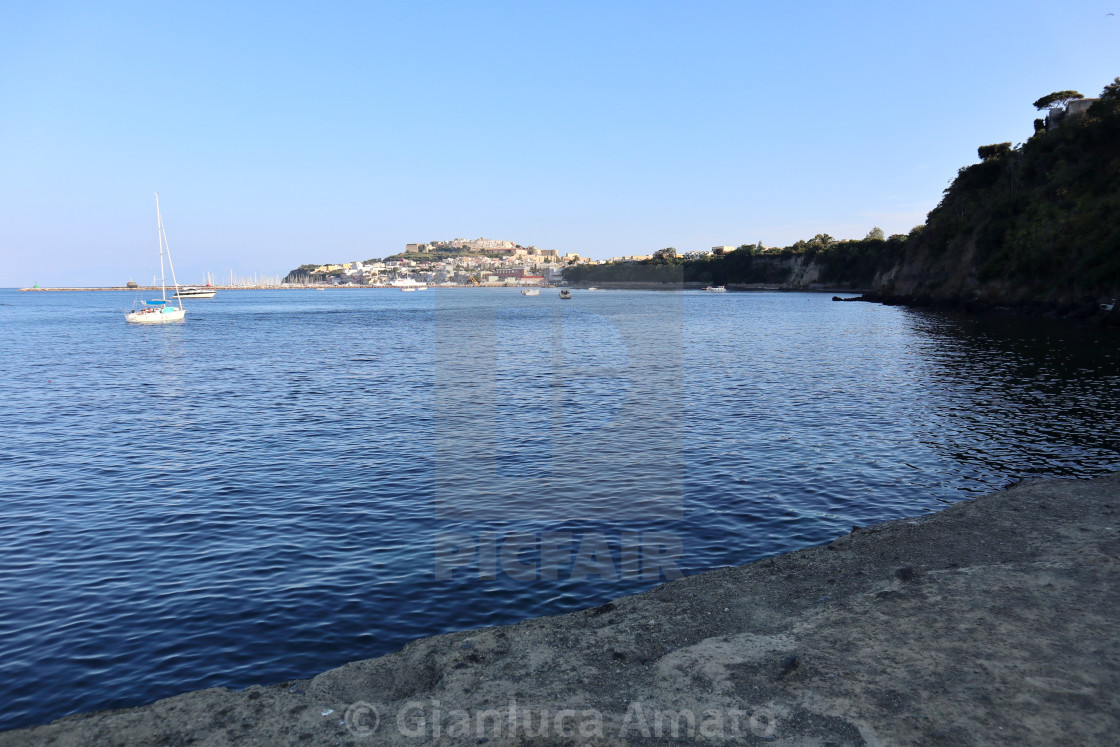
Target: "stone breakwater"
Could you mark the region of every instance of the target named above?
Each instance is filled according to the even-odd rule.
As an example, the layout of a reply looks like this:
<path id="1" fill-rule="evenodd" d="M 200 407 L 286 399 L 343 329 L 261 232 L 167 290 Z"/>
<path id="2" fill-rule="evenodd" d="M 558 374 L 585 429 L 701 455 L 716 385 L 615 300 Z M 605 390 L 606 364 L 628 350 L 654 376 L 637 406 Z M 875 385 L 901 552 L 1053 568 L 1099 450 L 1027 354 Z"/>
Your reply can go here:
<path id="1" fill-rule="evenodd" d="M 417 640 L 393 654 L 347 665 L 305 680 L 235 692 L 218 688 L 180 695 L 137 708 L 70 716 L 46 725 L 0 734 L 0 745 L 283 744 L 644 744 L 672 743 L 859 744 L 1110 744 L 1120 729 L 1120 477 L 1120 473 L 1094 479 L 1032 481 L 928 515 L 858 529 L 823 546 L 699 574 L 579 612 Z"/>

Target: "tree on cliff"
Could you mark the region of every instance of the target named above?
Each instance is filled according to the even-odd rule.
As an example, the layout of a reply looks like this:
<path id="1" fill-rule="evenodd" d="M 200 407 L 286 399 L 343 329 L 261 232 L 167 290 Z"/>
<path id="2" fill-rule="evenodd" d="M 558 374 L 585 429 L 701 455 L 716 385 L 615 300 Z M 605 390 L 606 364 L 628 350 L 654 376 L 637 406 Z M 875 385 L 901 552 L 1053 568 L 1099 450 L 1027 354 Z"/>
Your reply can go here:
<path id="1" fill-rule="evenodd" d="M 978 146 L 978 156 L 982 161 L 986 161 L 1003 157 L 1011 152 L 1011 142 L 1002 143 Z"/>
<path id="2" fill-rule="evenodd" d="M 671 247 L 656 250 L 652 256 L 652 260 L 657 263 L 671 264 L 677 262 L 677 252 L 675 248 Z"/>
<path id="3" fill-rule="evenodd" d="M 1055 106 L 1062 107 L 1066 105 L 1069 101 L 1084 98 L 1079 92 L 1071 90 L 1066 90 L 1051 93 L 1035 101 L 1033 105 L 1039 110 L 1048 109 Z"/>
<path id="4" fill-rule="evenodd" d="M 868 233 L 865 238 L 865 240 L 885 240 L 886 236 L 884 231 L 879 227 L 875 225 Z"/>
<path id="5" fill-rule="evenodd" d="M 1097 101 L 1093 105 L 1090 111 L 1096 117 L 1120 114 L 1120 77 L 1116 77 L 1113 82 L 1105 86 Z"/>

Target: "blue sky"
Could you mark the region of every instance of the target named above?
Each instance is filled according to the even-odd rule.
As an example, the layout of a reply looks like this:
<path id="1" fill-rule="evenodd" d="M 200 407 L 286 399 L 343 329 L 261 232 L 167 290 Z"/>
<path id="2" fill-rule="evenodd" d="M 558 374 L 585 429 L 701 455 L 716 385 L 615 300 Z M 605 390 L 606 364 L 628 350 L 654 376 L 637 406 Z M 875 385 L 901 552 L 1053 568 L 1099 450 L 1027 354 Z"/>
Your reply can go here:
<path id="1" fill-rule="evenodd" d="M 302 263 L 383 257 L 414 241 L 485 236 L 598 257 L 756 242 L 779 246 L 823 231 L 840 238 L 861 237 L 875 224 L 894 234 L 922 222 L 960 166 L 975 162 L 978 144 L 1027 139 L 1036 115 L 1030 103 L 1049 91 L 1072 88 L 1092 97 L 1120 73 L 1120 0 L 957 2 L 428 2 L 4 2 L 0 6 L 0 285 L 103 285 L 150 277 L 156 264 L 153 190 L 159 191 L 180 280 L 196 283 L 203 273 L 282 273 Z"/>

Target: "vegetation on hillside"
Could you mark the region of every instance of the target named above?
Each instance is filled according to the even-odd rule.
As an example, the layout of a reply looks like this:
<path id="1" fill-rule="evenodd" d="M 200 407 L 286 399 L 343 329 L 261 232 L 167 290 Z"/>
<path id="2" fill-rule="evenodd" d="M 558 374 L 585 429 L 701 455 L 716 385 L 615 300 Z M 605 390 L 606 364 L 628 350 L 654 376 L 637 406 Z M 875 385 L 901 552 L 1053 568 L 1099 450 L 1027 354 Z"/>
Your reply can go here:
<path id="1" fill-rule="evenodd" d="M 792 268 L 798 263 L 815 262 L 819 267 L 819 283 L 857 288 L 868 287 L 881 268 L 899 263 L 909 237 L 901 234 L 886 238 L 877 226 L 862 240 L 838 240 L 824 233 L 783 248 L 764 248 L 761 243 L 741 246 L 729 252 L 677 254 L 674 248 L 659 249 L 651 259 L 633 262 L 619 262 L 600 265 L 581 265 L 565 270 L 565 280 L 589 284 L 615 282 L 665 283 L 700 283 L 714 285 L 741 284 L 764 284 L 781 285 L 789 282 Z"/>
<path id="2" fill-rule="evenodd" d="M 909 272 L 910 289 L 902 291 L 888 283 L 881 288 L 888 294 L 907 293 L 963 301 L 979 289 L 990 301 L 1015 302 L 1030 298 L 1046 301 L 1084 299 L 1120 291 L 1120 126 L 1120 80 L 1116 78 L 1086 112 L 1051 122 L 1036 120 L 1034 136 L 1014 148 L 1010 142 L 979 147 L 980 162 L 961 169 L 925 223 L 908 234 L 884 238 L 878 228 L 861 240 L 838 241 L 824 233 L 781 249 L 764 249 L 760 244 L 746 245 L 727 253 L 677 255 L 674 249 L 661 250 L 650 260 L 602 265 L 583 265 L 567 270 L 564 277 L 576 283 L 637 282 L 767 283 L 784 284 L 809 261 L 816 263 L 821 284 L 868 288 L 877 277 L 891 276 L 901 268 Z M 1058 91 L 1042 97 L 1033 104 L 1041 109 L 1084 98 L 1077 91 Z"/>
<path id="3" fill-rule="evenodd" d="M 994 283 L 1038 290 L 1040 286 L 1084 293 L 1120 287 L 1120 146 L 1120 78 L 1115 79 L 1085 114 L 1063 118 L 1058 124 L 1038 130 L 1026 143 L 1012 149 L 1008 144 L 980 147 L 981 162 L 961 169 L 939 205 L 929 215 L 920 242 L 911 248 L 924 250 L 933 256 L 976 250 L 972 260 L 979 284 Z M 1050 94 L 1064 100 L 1081 97 L 1076 92 L 1067 91 Z"/>

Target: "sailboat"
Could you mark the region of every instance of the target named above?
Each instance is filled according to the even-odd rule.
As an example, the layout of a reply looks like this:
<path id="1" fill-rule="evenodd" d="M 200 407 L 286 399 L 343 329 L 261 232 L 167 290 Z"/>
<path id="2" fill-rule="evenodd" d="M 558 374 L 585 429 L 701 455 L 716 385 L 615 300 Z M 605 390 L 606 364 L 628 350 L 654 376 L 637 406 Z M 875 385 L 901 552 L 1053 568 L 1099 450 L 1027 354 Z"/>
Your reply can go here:
<path id="1" fill-rule="evenodd" d="M 159 241 L 161 300 L 140 301 L 140 309 L 134 308 L 124 316 L 128 323 L 149 324 L 168 323 L 185 320 L 185 309 L 182 304 L 182 299 L 178 297 L 178 307 L 167 299 L 163 257 L 166 251 L 168 265 L 171 271 L 174 288 L 178 292 L 178 285 L 176 280 L 159 204 L 159 195 L 155 193 L 157 213 L 157 237 Z"/>

